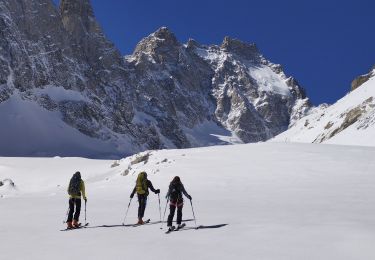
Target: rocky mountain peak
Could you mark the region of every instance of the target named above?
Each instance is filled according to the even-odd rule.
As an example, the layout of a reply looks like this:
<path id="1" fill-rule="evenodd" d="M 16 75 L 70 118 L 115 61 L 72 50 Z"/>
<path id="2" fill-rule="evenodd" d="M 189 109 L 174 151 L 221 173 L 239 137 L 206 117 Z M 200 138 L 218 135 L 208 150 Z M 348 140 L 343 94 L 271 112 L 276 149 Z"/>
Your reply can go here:
<path id="1" fill-rule="evenodd" d="M 261 55 L 257 47 L 254 43 L 246 43 L 237 39 L 234 39 L 230 37 L 226 36 L 223 41 L 220 47 L 225 51 L 234 53 L 238 55 L 246 57 L 251 59 L 260 57 Z"/>
<path id="2" fill-rule="evenodd" d="M 195 40 L 191 38 L 190 37 L 186 45 L 188 49 L 200 47 L 200 44 Z"/>
<path id="3" fill-rule="evenodd" d="M 93 9 L 90 0 L 61 0 L 60 7 L 60 11 L 63 23 L 65 28 L 74 38 L 78 39 L 87 34 L 93 33 L 97 33 L 101 31 L 99 26 L 96 22 L 94 16 Z"/>
<path id="4" fill-rule="evenodd" d="M 359 76 L 352 81 L 351 86 L 351 91 L 352 91 L 359 87 L 366 82 L 372 77 L 375 76 L 375 66 L 373 66 L 369 73 L 368 73 L 364 75 Z"/>
<path id="5" fill-rule="evenodd" d="M 157 31 L 142 39 L 140 43 L 136 47 L 134 53 L 135 56 L 141 56 L 145 54 L 155 56 L 154 58 L 158 61 L 165 60 L 163 57 L 174 57 L 173 59 L 177 57 L 179 50 L 178 50 L 181 45 L 177 39 L 173 32 L 172 32 L 166 27 L 160 27 Z"/>
<path id="6" fill-rule="evenodd" d="M 60 7 L 61 20 L 64 28 L 68 33 L 71 44 L 78 59 L 86 63 L 85 67 L 90 68 L 90 70 L 84 73 L 88 75 L 90 80 L 99 81 L 107 85 L 111 77 L 122 78 L 120 70 L 121 70 L 122 58 L 120 53 L 114 46 L 105 36 L 100 26 L 96 20 L 90 0 L 61 0 Z M 99 80 L 95 72 L 100 70 L 101 71 L 106 71 Z M 92 81 L 88 83 L 92 86 Z M 116 67 L 116 71 L 112 69 Z"/>
<path id="7" fill-rule="evenodd" d="M 153 33 L 153 36 L 166 41 L 166 43 L 177 44 L 178 44 L 178 41 L 174 33 L 166 27 L 162 27 L 157 30 L 157 31 Z"/>
<path id="8" fill-rule="evenodd" d="M 87 17 L 92 16 L 93 18 L 93 9 L 91 5 L 90 0 L 61 0 L 60 7 L 61 13 L 68 14 L 78 14 L 83 17 Z"/>

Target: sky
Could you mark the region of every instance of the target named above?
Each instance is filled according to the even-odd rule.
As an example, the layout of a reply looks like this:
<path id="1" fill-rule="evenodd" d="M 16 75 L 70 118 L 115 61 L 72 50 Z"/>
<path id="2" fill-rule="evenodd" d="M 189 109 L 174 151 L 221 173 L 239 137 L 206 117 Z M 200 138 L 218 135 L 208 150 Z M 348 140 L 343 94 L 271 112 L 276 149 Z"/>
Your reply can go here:
<path id="1" fill-rule="evenodd" d="M 308 96 L 315 105 L 323 103 L 333 103 L 350 91 L 350 82 L 356 77 L 368 72 L 375 63 L 375 1 L 371 0 L 282 0 L 233 0 L 229 1 L 215 0 L 192 0 L 186 1 L 170 0 L 91 0 L 95 14 L 106 35 L 124 55 L 131 54 L 138 42 L 144 37 L 155 31 L 160 27 L 167 26 L 177 37 L 182 42 L 186 42 L 190 37 L 203 44 L 220 44 L 226 35 L 247 42 L 256 43 L 263 55 L 272 62 L 282 64 L 287 75 L 293 76 L 306 90 Z"/>

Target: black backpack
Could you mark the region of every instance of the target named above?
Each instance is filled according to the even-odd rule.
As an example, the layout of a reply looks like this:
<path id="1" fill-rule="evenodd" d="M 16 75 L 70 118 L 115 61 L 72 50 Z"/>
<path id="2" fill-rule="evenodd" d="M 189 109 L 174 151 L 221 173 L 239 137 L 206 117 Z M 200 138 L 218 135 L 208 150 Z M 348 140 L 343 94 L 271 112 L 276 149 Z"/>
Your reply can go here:
<path id="1" fill-rule="evenodd" d="M 181 184 L 179 183 L 171 183 L 170 186 L 170 199 L 173 200 L 181 199 L 182 196 L 181 191 Z"/>
<path id="2" fill-rule="evenodd" d="M 70 181 L 69 185 L 68 192 L 70 195 L 75 195 L 79 196 L 81 195 L 80 190 L 81 178 L 80 174 L 76 174 L 78 173 L 74 174 Z"/>

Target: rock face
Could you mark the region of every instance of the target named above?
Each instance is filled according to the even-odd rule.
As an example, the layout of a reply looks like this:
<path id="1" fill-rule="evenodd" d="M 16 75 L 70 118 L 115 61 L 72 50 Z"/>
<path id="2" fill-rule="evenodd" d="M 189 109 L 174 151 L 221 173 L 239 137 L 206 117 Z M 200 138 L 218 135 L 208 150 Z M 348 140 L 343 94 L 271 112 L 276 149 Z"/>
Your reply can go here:
<path id="1" fill-rule="evenodd" d="M 364 75 L 361 75 L 354 79 L 351 84 L 351 89 L 352 91 L 359 87 L 366 82 L 372 77 L 375 76 L 375 65 L 370 72 Z"/>
<path id="2" fill-rule="evenodd" d="M 96 20 L 89 0 L 62 0 L 58 10 L 50 0 L 0 0 L 0 114 L 9 107 L 20 106 L 18 100 L 39 106 L 52 117 L 56 118 L 73 131 L 102 144 L 104 151 L 96 156 L 114 157 L 147 149 L 181 148 L 228 143 L 265 141 L 285 130 L 306 113 L 310 106 L 308 99 L 296 80 L 284 74 L 280 65 L 273 64 L 262 56 L 255 45 L 226 37 L 221 45 L 203 46 L 192 40 L 185 44 L 180 43 L 172 32 L 164 27 L 145 38 L 137 45 L 133 54 L 125 57 L 107 40 Z M 19 153 L 10 153 L 7 148 L 0 148 L 0 155 L 28 156 L 34 153 L 20 149 Z M 17 138 L 10 127 L 0 132 L 0 138 Z M 42 155 L 66 155 L 58 150 L 45 147 Z M 86 148 L 69 155 L 96 157 Z M 22 128 L 36 131 L 37 127 L 19 120 Z M 48 130 L 50 125 L 43 122 L 41 127 Z M 64 132 L 55 139 L 63 138 Z"/>

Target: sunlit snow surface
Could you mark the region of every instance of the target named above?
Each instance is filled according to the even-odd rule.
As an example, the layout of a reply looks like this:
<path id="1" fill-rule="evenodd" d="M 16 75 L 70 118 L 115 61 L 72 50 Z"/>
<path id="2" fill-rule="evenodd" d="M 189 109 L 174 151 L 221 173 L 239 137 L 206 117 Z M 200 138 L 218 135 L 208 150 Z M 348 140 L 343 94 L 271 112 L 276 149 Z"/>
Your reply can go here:
<path id="1" fill-rule="evenodd" d="M 222 146 L 184 150 L 151 151 L 148 162 L 130 165 L 137 155 L 116 162 L 105 160 L 92 160 L 77 158 L 0 158 L 0 180 L 11 178 L 16 185 L 14 190 L 0 186 L 0 242 L 1 248 L 0 259 L 138 259 L 141 253 L 143 259 L 297 259 L 341 259 L 375 259 L 375 161 L 375 148 L 349 146 L 265 143 L 244 145 Z M 180 176 L 187 190 L 192 196 L 198 225 L 209 226 L 223 224 L 229 225 L 215 229 L 186 230 L 165 235 L 159 224 L 136 227 L 96 227 L 102 225 L 121 225 L 137 173 L 142 170 L 146 170 L 155 187 L 161 189 L 161 206 L 163 212 L 166 202 L 164 198 L 170 180 L 176 175 Z M 85 180 L 88 198 L 87 211 L 87 220 L 90 224 L 90 228 L 65 232 L 61 232 L 67 208 L 66 187 L 71 176 L 76 170 L 80 170 Z M 145 216 L 153 221 L 159 221 L 159 210 L 157 196 L 151 193 Z M 136 223 L 137 200 L 133 199 L 126 223 Z M 184 209 L 184 219 L 192 219 L 191 204 L 186 203 Z M 187 226 L 194 226 L 194 221 L 188 221 Z M 84 209 L 80 219 L 84 223 Z"/>

